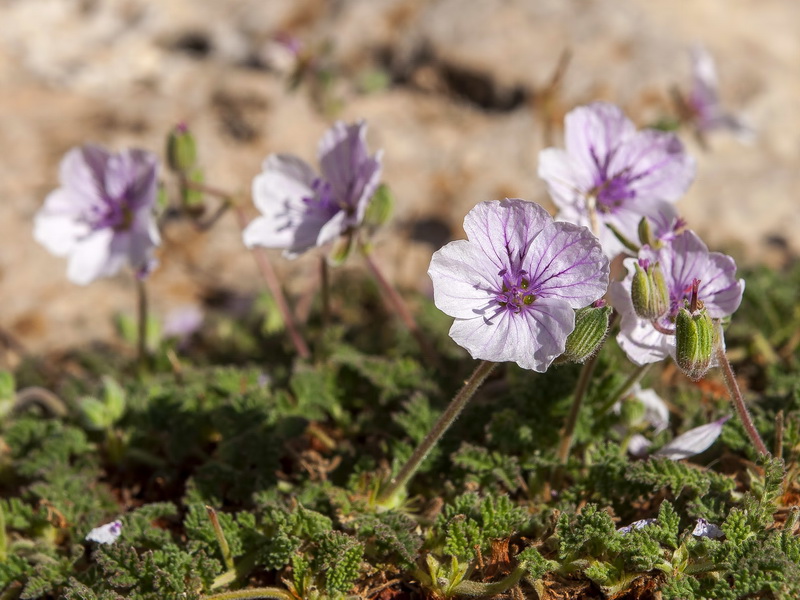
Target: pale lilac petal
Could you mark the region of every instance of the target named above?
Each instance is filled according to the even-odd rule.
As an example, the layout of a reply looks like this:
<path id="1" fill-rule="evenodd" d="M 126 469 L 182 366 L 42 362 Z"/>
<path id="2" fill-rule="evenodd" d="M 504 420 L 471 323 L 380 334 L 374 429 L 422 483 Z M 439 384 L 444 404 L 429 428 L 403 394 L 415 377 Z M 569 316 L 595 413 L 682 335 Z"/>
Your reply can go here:
<path id="1" fill-rule="evenodd" d="M 501 362 L 516 362 L 520 367 L 543 373 L 556 357 L 563 353 L 567 336 L 574 328 L 574 312 L 565 302 L 555 299 L 542 298 L 536 301 L 533 309 L 516 315 L 507 311 L 500 311 L 495 315 L 466 319 L 456 319 L 451 327 L 450 334 L 454 341 L 466 349 L 473 358 Z"/>
<path id="2" fill-rule="evenodd" d="M 196 305 L 186 305 L 171 310 L 165 317 L 163 329 L 163 335 L 166 337 L 174 337 L 184 339 L 188 338 L 200 329 L 204 319 L 204 314 L 201 308 Z"/>
<path id="3" fill-rule="evenodd" d="M 476 245 L 466 240 L 458 240 L 448 244 L 433 254 L 428 273 L 434 285 L 434 302 L 438 309 L 452 317 L 467 319 L 485 315 L 497 296 L 497 280 L 486 275 L 495 267 Z"/>
<path id="4" fill-rule="evenodd" d="M 653 130 L 643 130 L 621 145 L 610 162 L 609 172 L 613 174 L 627 172 L 628 188 L 636 193 L 635 202 L 655 200 L 674 201 L 683 196 L 694 179 L 696 166 L 694 159 L 685 152 L 683 145 L 675 134 Z"/>
<path id="5" fill-rule="evenodd" d="M 50 193 L 45 201 L 45 205 L 36 215 L 34 221 L 34 238 L 52 253 L 58 256 L 66 256 L 73 250 L 80 239 L 88 234 L 90 230 L 87 224 L 75 219 L 69 211 L 69 202 L 71 195 L 62 187 Z"/>
<path id="6" fill-rule="evenodd" d="M 556 298 L 543 297 L 536 300 L 526 315 L 526 324 L 529 328 L 530 335 L 536 335 L 537 345 L 533 349 L 532 360 L 516 361 L 521 367 L 544 373 L 554 359 L 561 355 L 565 349 L 566 339 L 575 327 L 575 319 L 574 312 L 567 301 Z M 536 322 L 536 326 L 533 326 L 532 320 Z"/>
<path id="7" fill-rule="evenodd" d="M 652 518 L 638 520 L 630 524 L 630 525 L 618 528 L 617 531 L 622 534 L 627 534 L 634 530 L 638 530 L 656 523 L 658 519 Z"/>
<path id="8" fill-rule="evenodd" d="M 659 433 L 667 428 L 669 424 L 669 410 L 666 404 L 656 392 L 652 389 L 641 389 L 641 385 L 637 384 L 632 391 L 634 397 L 644 405 L 645 409 L 644 420 L 653 426 L 655 433 Z"/>
<path id="9" fill-rule="evenodd" d="M 720 318 L 731 314 L 739 307 L 744 287 L 744 282 L 735 278 L 736 264 L 730 257 L 717 253 L 709 253 L 706 245 L 694 232 L 687 230 L 675 238 L 670 246 L 659 252 L 658 256 L 673 297 L 684 296 L 685 290 L 691 286 L 694 279 L 701 280 L 697 295 L 703 302 L 712 318 Z"/>
<path id="10" fill-rule="evenodd" d="M 536 237 L 546 224 L 552 222 L 552 218 L 547 211 L 537 204 L 518 199 L 506 199 L 502 201 L 483 202 L 477 205 L 466 215 L 463 226 L 471 243 L 477 244 L 498 271 L 518 267 L 521 260 L 525 255 L 532 240 Z"/>
<path id="11" fill-rule="evenodd" d="M 88 235 L 77 243 L 69 257 L 67 276 L 71 282 L 81 285 L 85 285 L 100 277 L 112 275 L 122 266 L 117 256 L 111 254 L 111 244 L 114 237 L 114 230 L 102 229 Z"/>
<path id="12" fill-rule="evenodd" d="M 712 423 L 691 429 L 674 439 L 655 453 L 655 456 L 667 457 L 672 460 L 678 460 L 699 454 L 708 449 L 717 439 L 720 436 L 724 423 L 731 417 L 727 416 Z"/>
<path id="13" fill-rule="evenodd" d="M 593 187 L 594 183 L 593 170 L 584 168 L 564 150 L 555 148 L 547 148 L 540 151 L 538 159 L 538 176 L 547 183 L 550 195 L 556 205 L 563 210 L 576 205 L 580 206 L 585 204 L 585 193 Z M 564 218 L 571 222 L 578 222 L 568 218 Z"/>
<path id="14" fill-rule="evenodd" d="M 308 206 L 304 199 L 313 197 L 314 193 L 311 186 L 316 177 L 311 167 L 302 159 L 289 155 L 270 155 L 264 162 L 261 173 L 254 179 L 252 187 L 253 202 L 260 212 L 269 218 L 275 217 L 280 218 L 283 213 L 288 210 L 302 214 Z"/>
<path id="15" fill-rule="evenodd" d="M 581 308 L 602 297 L 608 288 L 609 263 L 596 239 L 587 228 L 569 223 L 560 222 L 547 224 L 542 231 L 532 242 L 528 254 L 529 262 L 525 266 L 530 275 L 531 288 L 538 297 L 563 299 L 571 308 Z"/>
<path id="16" fill-rule="evenodd" d="M 579 162 L 581 170 L 591 172 L 603 166 L 620 144 L 635 135 L 636 129 L 634 125 L 615 104 L 596 102 L 572 110 L 565 116 L 565 144 L 567 153 Z"/>
<path id="17" fill-rule="evenodd" d="M 70 190 L 73 195 L 73 210 L 76 205 L 89 205 L 99 201 L 102 195 L 105 178 L 104 174 L 110 153 L 103 148 L 95 145 L 88 144 L 83 146 L 71 149 L 62 160 L 59 169 L 59 177 L 64 189 Z"/>
<path id="18" fill-rule="evenodd" d="M 381 152 L 370 157 L 366 143 L 366 123 L 362 121 L 349 125 L 339 121 L 325 134 L 320 142 L 318 151 L 321 170 L 323 177 L 332 187 L 334 196 L 342 203 L 352 208 L 354 212 L 352 226 L 361 222 L 368 203 L 378 186 L 381 174 Z"/>
<path id="19" fill-rule="evenodd" d="M 112 522 L 93 529 L 89 532 L 85 538 L 86 541 L 91 541 L 100 544 L 112 544 L 119 538 L 122 532 L 122 523 L 118 519 Z"/>
<path id="20" fill-rule="evenodd" d="M 724 533 L 721 528 L 703 518 L 699 518 L 696 523 L 695 527 L 692 532 L 692 535 L 699 537 L 705 537 L 713 539 L 718 539 L 724 537 Z"/>
<path id="21" fill-rule="evenodd" d="M 627 450 L 629 454 L 635 457 L 641 458 L 646 456 L 652 444 L 653 443 L 641 434 L 633 434 L 628 441 Z"/>

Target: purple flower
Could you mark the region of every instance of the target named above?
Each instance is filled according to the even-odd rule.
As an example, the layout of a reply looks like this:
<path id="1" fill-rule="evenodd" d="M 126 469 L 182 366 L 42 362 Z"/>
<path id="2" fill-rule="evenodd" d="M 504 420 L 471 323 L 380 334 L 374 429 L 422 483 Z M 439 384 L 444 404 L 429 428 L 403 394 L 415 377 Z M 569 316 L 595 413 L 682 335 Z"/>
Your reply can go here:
<path id="1" fill-rule="evenodd" d="M 565 150 L 548 148 L 540 152 L 538 173 L 547 183 L 550 194 L 559 209 L 558 219 L 590 227 L 598 236 L 607 255 L 612 258 L 624 248 L 607 226 L 612 226 L 629 240 L 637 240 L 637 226 L 643 216 L 657 216 L 664 202 L 674 202 L 684 194 L 694 177 L 695 163 L 684 151 L 683 145 L 674 134 L 651 130 L 636 131 L 634 124 L 615 105 L 599 102 L 574 109 L 565 118 Z"/>
<path id="2" fill-rule="evenodd" d="M 60 164 L 60 187 L 49 194 L 35 219 L 34 238 L 55 255 L 69 257 L 67 275 L 71 282 L 84 285 L 100 277 L 115 275 L 125 264 L 137 272 L 145 272 L 154 262 L 152 254 L 160 239 L 153 213 L 156 198 L 158 162 L 156 156 L 146 151 L 132 149 L 113 154 L 98 146 L 86 145 L 69 151 Z"/>
<path id="3" fill-rule="evenodd" d="M 262 216 L 253 220 L 243 233 L 244 242 L 248 247 L 259 246 L 284 249 L 284 256 L 293 258 L 312 248 L 324 245 L 360 225 L 368 204 L 378 185 L 381 172 L 381 153 L 369 155 L 366 144 L 366 124 L 362 121 L 351 126 L 339 121 L 322 137 L 318 150 L 322 175 L 317 175 L 308 164 L 296 156 L 278 154 L 269 156 L 264 164 L 262 173 L 253 180 L 253 199 Z"/>
<path id="4" fill-rule="evenodd" d="M 465 216 L 464 227 L 469 239 L 451 242 L 433 255 L 428 272 L 434 284 L 434 301 L 438 308 L 455 319 L 449 335 L 475 358 L 499 362 L 512 360 L 524 368 L 544 372 L 555 358 L 564 352 L 566 339 L 573 330 L 575 321 L 574 309 L 587 306 L 603 295 L 607 289 L 609 266 L 597 240 L 586 228 L 568 223 L 554 222 L 549 214 L 537 204 L 517 199 L 479 203 Z"/>
<path id="5" fill-rule="evenodd" d="M 755 132 L 734 115 L 725 111 L 720 102 L 718 94 L 718 83 L 714 60 L 708 51 L 701 45 L 695 45 L 691 50 L 692 76 L 692 87 L 687 101 L 690 117 L 698 132 L 701 136 L 710 131 L 717 129 L 725 129 L 730 131 L 742 141 L 752 141 Z"/>
<path id="6" fill-rule="evenodd" d="M 694 281 L 698 279 L 697 298 L 703 305 L 712 319 L 720 319 L 734 313 L 740 304 L 744 288 L 744 280 L 735 278 L 736 265 L 732 258 L 720 253 L 710 253 L 700 238 L 690 230 L 685 230 L 656 250 L 644 245 L 640 251 L 638 261 L 659 262 L 669 294 L 670 307 L 667 313 L 654 324 L 636 315 L 631 299 L 631 286 L 636 258 L 626 259 L 624 263 L 629 273 L 622 282 L 613 282 L 608 289 L 612 304 L 621 316 L 620 331 L 616 339 L 631 361 L 638 365 L 656 362 L 675 354 L 675 336 L 667 333 L 674 330 L 675 318 L 678 312 L 691 297 Z"/>

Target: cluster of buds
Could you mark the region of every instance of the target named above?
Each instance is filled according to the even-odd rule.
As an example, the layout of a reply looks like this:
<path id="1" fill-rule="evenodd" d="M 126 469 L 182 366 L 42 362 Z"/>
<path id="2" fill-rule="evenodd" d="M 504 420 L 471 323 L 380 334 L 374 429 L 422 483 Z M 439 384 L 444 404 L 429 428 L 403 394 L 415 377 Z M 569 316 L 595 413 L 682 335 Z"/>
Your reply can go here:
<path id="1" fill-rule="evenodd" d="M 721 341 L 717 335 L 718 321 L 734 312 L 740 303 L 744 284 L 735 278 L 736 265 L 730 257 L 717 253 L 710 253 L 698 236 L 680 225 L 663 228 L 656 222 L 655 233 L 644 219 L 638 231 L 642 246 L 638 248 L 638 257 L 625 260 L 630 274 L 623 282 L 613 284 L 611 288 L 612 302 L 622 317 L 621 330 L 617 340 L 633 362 L 640 365 L 658 361 L 671 354 L 681 370 L 693 380 L 700 380 L 713 364 L 715 348 Z"/>

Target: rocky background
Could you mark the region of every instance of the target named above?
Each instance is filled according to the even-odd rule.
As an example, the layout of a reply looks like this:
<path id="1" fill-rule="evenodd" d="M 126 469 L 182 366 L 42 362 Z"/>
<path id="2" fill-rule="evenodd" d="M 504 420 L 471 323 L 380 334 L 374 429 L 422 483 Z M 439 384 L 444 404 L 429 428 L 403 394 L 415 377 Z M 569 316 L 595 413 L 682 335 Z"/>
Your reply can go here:
<path id="1" fill-rule="evenodd" d="M 562 114 L 577 105 L 601 98 L 619 103 L 638 124 L 647 126 L 674 112 L 669 88 L 689 88 L 689 46 L 702 42 L 716 58 L 724 104 L 754 126 L 758 136 L 747 146 L 723 132 L 710 138 L 710 151 L 703 151 L 688 133 L 683 137 L 698 160 L 698 176 L 679 208 L 712 248 L 725 249 L 744 261 L 766 261 L 776 266 L 800 250 L 797 192 L 800 188 L 800 3 L 782 0 L 366 0 L 0 0 L 0 325 L 33 352 L 49 352 L 96 340 L 113 340 L 112 315 L 134 310 L 133 284 L 126 275 L 80 288 L 66 281 L 64 260 L 51 256 L 32 240 L 32 219 L 48 191 L 57 186 L 58 161 L 69 148 L 89 140 L 117 148 L 134 145 L 163 153 L 165 133 L 178 122 L 187 121 L 197 136 L 208 183 L 245 197 L 265 155 L 273 151 L 293 152 L 314 163 L 317 140 L 334 118 L 369 120 L 371 148 L 384 148 L 384 176 L 398 199 L 394 219 L 380 237 L 376 253 L 391 278 L 407 289 L 429 290 L 426 268 L 433 251 L 453 237 L 462 237 L 462 217 L 477 202 L 511 195 L 549 204 L 545 187 L 535 174 L 538 150 L 560 141 Z M 180 306 L 201 304 L 211 289 L 232 289 L 247 295 L 261 284 L 232 215 L 226 215 L 212 231 L 200 234 L 179 221 L 167 224 L 160 268 L 151 278 L 152 308 L 161 317 Z M 312 286 L 319 262 L 310 256 L 290 263 L 272 254 L 293 295 Z M 287 85 L 297 58 L 287 51 L 286 39 L 301 43 L 300 59 L 309 65 L 295 89 Z M 566 65 L 552 86 L 559 64 Z"/>

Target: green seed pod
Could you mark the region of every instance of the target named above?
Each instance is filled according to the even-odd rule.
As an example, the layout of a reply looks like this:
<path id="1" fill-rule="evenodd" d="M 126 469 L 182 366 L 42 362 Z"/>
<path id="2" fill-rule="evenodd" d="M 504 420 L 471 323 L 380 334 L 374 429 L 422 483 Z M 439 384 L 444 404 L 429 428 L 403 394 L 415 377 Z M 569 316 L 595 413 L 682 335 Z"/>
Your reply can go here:
<path id="1" fill-rule="evenodd" d="M 179 173 L 188 171 L 195 165 L 197 158 L 196 144 L 194 138 L 188 129 L 184 124 L 180 124 L 173 129 L 168 135 L 166 153 L 168 166 L 173 171 Z"/>
<path id="2" fill-rule="evenodd" d="M 635 313 L 641 318 L 651 321 L 660 318 L 669 310 L 669 292 L 663 274 L 658 263 L 651 265 L 646 264 L 644 268 L 637 262 L 635 266 L 635 271 L 632 282 L 631 297 Z"/>
<path id="3" fill-rule="evenodd" d="M 575 320 L 575 329 L 567 338 L 565 351 L 561 358 L 566 362 L 583 363 L 597 351 L 603 343 L 608 332 L 610 315 L 612 311 L 611 306 L 589 306 L 576 311 Z"/>
<path id="4" fill-rule="evenodd" d="M 716 329 L 713 321 L 708 315 L 706 310 L 702 309 L 693 314 L 685 308 L 681 308 L 676 319 L 676 362 L 679 367 L 688 377 L 694 381 L 701 379 L 709 369 L 716 340 Z"/>

